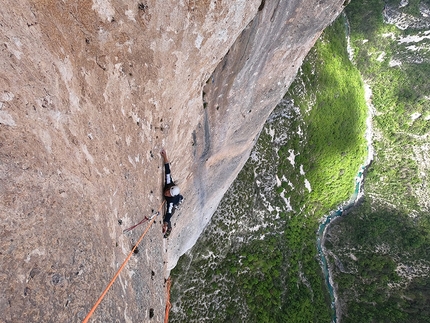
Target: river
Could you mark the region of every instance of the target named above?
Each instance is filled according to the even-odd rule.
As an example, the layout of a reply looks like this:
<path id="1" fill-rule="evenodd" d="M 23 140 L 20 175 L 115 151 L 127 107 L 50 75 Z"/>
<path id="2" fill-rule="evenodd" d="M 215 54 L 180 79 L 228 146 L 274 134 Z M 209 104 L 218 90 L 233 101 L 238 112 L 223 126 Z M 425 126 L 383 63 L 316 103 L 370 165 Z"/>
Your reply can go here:
<path id="1" fill-rule="evenodd" d="M 371 101 L 372 92 L 369 86 L 365 83 L 365 97 L 368 108 L 368 117 L 366 121 L 366 129 L 365 136 L 368 143 L 367 147 L 368 151 L 367 159 L 360 168 L 356 177 L 354 192 L 349 200 L 338 208 L 322 218 L 317 233 L 317 248 L 320 260 L 320 263 L 330 296 L 332 312 L 332 322 L 336 323 L 339 316 L 337 302 L 338 299 L 335 291 L 329 264 L 327 262 L 327 254 L 324 245 L 326 232 L 329 225 L 333 220 L 343 215 L 344 215 L 360 201 L 364 194 L 363 184 L 365 171 L 372 161 L 374 153 L 372 142 L 373 131 L 372 128 L 372 117 L 374 114 L 374 108 Z M 350 60 L 353 61 L 353 54 L 350 46 L 349 33 L 349 23 L 347 18 L 344 13 L 345 19 L 346 34 L 348 46 L 348 52 Z"/>
<path id="2" fill-rule="evenodd" d="M 325 238 L 325 234 L 330 223 L 335 219 L 343 215 L 344 215 L 360 201 L 364 194 L 363 184 L 365 171 L 373 159 L 373 147 L 371 144 L 371 108 L 369 107 L 369 114 L 367 126 L 367 131 L 370 135 L 366 135 L 368 142 L 368 157 L 364 165 L 361 166 L 356 178 L 355 189 L 349 201 L 344 204 L 337 209 L 333 211 L 322 219 L 317 232 L 317 248 L 320 259 L 320 263 L 327 286 L 330 294 L 332 310 L 332 322 L 336 323 L 337 321 L 336 305 L 337 299 L 336 292 L 333 287 L 332 277 L 330 273 L 329 265 L 327 264 L 326 251 L 324 247 Z M 371 94 L 369 87 L 366 93 Z M 367 99 L 368 105 L 369 106 L 369 102 Z"/>

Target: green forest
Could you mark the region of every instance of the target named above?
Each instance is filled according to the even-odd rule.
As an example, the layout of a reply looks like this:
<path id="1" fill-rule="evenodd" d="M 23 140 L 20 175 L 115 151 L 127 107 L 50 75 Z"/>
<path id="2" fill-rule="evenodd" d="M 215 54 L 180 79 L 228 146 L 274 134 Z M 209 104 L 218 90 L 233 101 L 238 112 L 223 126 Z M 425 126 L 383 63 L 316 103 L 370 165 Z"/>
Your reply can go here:
<path id="1" fill-rule="evenodd" d="M 428 81 L 430 56 L 428 50 L 416 50 L 416 48 L 429 48 L 429 40 L 421 37 L 428 28 L 415 23 L 403 30 L 393 23 L 389 24 L 381 13 L 393 11 L 415 22 L 414 17 L 423 17 L 420 11 L 429 1 L 412 1 L 400 11 L 398 1 L 365 0 L 352 2 L 345 10 L 351 26 L 351 44 L 354 51 L 356 65 L 373 91 L 372 101 L 375 109 L 373 124 L 377 135 L 374 140 L 375 160 L 367 170 L 365 185 L 365 198 L 362 205 L 330 227 L 330 233 L 325 246 L 332 254 L 331 261 L 339 299 L 342 305 L 342 322 L 430 322 L 430 281 L 429 277 L 430 259 L 430 234 L 428 202 L 429 192 L 427 184 L 428 169 L 423 166 L 423 158 L 429 145 L 430 85 Z M 410 42 L 401 41 L 416 35 L 419 42 L 412 47 Z"/>

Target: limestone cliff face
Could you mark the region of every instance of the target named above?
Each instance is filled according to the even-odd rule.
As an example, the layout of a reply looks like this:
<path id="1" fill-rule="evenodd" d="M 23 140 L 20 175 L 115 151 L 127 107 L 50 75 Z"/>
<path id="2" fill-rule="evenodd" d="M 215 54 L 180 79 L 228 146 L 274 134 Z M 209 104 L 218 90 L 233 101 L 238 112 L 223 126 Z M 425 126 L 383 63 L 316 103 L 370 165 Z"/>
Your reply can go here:
<path id="1" fill-rule="evenodd" d="M 0 322 L 81 322 L 143 231 L 145 224 L 125 235 L 121 232 L 161 206 L 163 173 L 159 150 L 165 146 L 170 159 L 174 178 L 181 187 L 186 202 L 173 218 L 175 227 L 169 240 L 162 239 L 160 218 L 152 227 L 128 265 L 92 317 L 104 322 L 163 321 L 165 303 L 164 280 L 180 255 L 192 246 L 207 223 L 224 193 L 246 160 L 250 150 L 266 118 L 287 89 L 304 57 L 325 26 L 342 11 L 343 0 L 295 0 L 263 1 L 259 0 L 149 1 L 102 0 L 60 1 L 34 0 L 13 1 L 5 0 L 0 11 L 0 209 L 1 225 L 0 250 Z"/>

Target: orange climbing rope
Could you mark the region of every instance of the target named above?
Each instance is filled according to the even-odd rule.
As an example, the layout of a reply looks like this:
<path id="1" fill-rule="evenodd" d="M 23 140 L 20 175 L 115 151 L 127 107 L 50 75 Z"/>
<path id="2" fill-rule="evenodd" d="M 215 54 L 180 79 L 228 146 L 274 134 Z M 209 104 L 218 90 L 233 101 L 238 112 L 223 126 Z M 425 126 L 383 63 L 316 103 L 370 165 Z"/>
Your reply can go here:
<path id="1" fill-rule="evenodd" d="M 103 292 L 95 304 L 85 318 L 82 323 L 87 323 L 89 319 L 92 315 L 102 300 L 121 272 L 125 266 L 144 237 L 155 220 L 156 216 L 154 215 L 150 222 L 148 226 L 139 239 L 119 269 L 108 285 Z M 160 212 L 165 202 L 164 200 L 163 202 L 158 209 L 158 213 Z"/>
<path id="2" fill-rule="evenodd" d="M 165 314 L 165 318 L 164 323 L 168 323 L 169 314 L 170 308 L 171 310 L 170 296 L 171 278 L 169 277 L 167 281 L 167 298 Z"/>

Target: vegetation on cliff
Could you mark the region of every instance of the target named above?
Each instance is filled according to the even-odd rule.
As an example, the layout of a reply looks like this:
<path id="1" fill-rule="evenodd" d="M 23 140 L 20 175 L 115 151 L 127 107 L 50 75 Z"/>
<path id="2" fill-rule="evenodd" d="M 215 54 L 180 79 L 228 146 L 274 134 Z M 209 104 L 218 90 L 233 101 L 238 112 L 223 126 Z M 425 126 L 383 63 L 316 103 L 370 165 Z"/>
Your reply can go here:
<path id="1" fill-rule="evenodd" d="M 173 273 L 171 322 L 328 322 L 331 318 L 330 302 L 318 260 L 315 242 L 319 219 L 326 213 L 350 197 L 354 188 L 354 179 L 366 155 L 366 143 L 363 135 L 367 110 L 364 99 L 363 85 L 359 74 L 348 59 L 345 37 L 338 37 L 345 34 L 344 20 L 340 19 L 327 30 L 309 54 L 289 92 L 272 114 L 262 132 L 248 162 L 222 201 L 210 224 L 192 250 L 182 257 Z"/>

